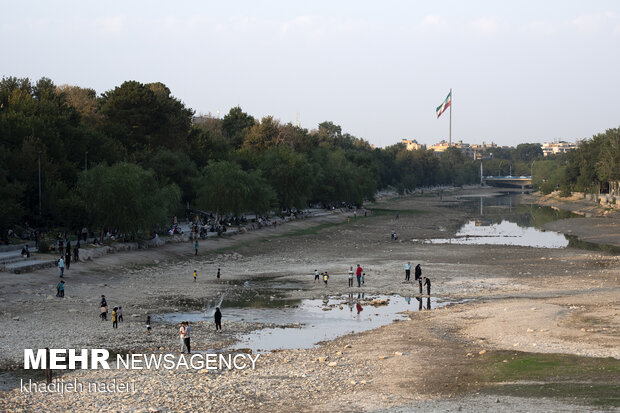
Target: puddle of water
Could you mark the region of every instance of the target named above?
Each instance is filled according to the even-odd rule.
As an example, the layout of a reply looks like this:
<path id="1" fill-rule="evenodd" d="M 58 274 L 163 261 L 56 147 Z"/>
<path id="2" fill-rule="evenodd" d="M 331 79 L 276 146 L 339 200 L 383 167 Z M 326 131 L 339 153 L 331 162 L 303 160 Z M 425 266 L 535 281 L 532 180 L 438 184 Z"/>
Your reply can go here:
<path id="1" fill-rule="evenodd" d="M 309 348 L 316 346 L 321 341 L 331 340 L 348 333 L 365 331 L 389 324 L 396 320 L 407 320 L 407 314 L 398 314 L 404 311 L 419 311 L 446 306 L 449 302 L 427 297 L 403 297 L 398 295 L 384 296 L 367 296 L 353 294 L 321 299 L 284 300 L 290 307 L 270 308 L 232 308 L 222 307 L 223 320 L 267 323 L 287 326 L 287 328 L 278 327 L 261 329 L 239 337 L 239 342 L 234 348 L 250 348 L 254 352 L 263 352 L 280 349 Z M 167 313 L 156 318 L 158 321 L 177 323 L 183 321 L 212 321 L 212 312 Z M 388 304 L 375 307 L 369 304 L 372 299 L 387 299 Z"/>
<path id="2" fill-rule="evenodd" d="M 531 227 L 523 227 L 513 222 L 505 221 L 495 224 L 490 220 L 479 219 L 470 221 L 461 227 L 453 238 L 426 239 L 423 243 L 439 244 L 480 245 L 503 245 L 522 246 L 540 248 L 566 248 L 569 244 L 569 240 L 562 234 L 550 231 L 544 231 Z"/>

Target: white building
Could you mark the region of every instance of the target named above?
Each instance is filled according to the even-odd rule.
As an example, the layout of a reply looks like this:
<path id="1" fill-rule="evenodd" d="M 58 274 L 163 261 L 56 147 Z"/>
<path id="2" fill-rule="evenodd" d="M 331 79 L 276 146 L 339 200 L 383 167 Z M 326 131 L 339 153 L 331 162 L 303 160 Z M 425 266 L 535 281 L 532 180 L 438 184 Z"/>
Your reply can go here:
<path id="1" fill-rule="evenodd" d="M 545 157 L 551 154 L 565 153 L 572 149 L 578 148 L 580 142 L 578 141 L 574 143 L 570 143 L 565 141 L 557 141 L 550 143 L 542 143 L 542 150 Z"/>

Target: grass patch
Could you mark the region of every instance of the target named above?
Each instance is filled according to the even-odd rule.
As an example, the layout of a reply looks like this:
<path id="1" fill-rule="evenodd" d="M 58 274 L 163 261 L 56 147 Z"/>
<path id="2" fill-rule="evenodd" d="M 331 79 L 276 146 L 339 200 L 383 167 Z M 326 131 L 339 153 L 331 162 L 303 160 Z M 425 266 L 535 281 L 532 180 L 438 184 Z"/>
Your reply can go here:
<path id="1" fill-rule="evenodd" d="M 343 222 L 327 222 L 305 228 L 297 229 L 289 231 L 283 234 L 279 235 L 279 237 L 291 237 L 309 235 L 313 235 L 324 229 L 341 225 L 347 221 Z"/>
<path id="2" fill-rule="evenodd" d="M 419 214 L 424 213 L 424 211 L 412 209 L 398 209 L 376 208 L 369 208 L 372 212 L 372 216 L 377 216 L 396 215 L 397 213 L 401 216 L 415 215 Z"/>
<path id="3" fill-rule="evenodd" d="M 604 406 L 620 406 L 620 360 L 612 358 L 595 358 L 558 354 L 495 352 L 482 360 L 481 372 L 488 385 L 483 391 L 487 393 L 527 397 L 542 397 L 573 398 L 581 403 Z"/>

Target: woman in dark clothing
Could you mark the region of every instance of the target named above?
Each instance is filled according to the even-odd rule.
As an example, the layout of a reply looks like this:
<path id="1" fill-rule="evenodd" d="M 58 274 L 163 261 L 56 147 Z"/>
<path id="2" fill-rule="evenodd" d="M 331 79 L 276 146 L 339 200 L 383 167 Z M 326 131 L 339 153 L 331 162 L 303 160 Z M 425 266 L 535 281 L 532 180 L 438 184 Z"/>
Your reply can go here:
<path id="1" fill-rule="evenodd" d="M 219 307 L 216 307 L 215 313 L 214 314 L 214 318 L 216 327 L 216 331 L 219 330 L 221 331 L 221 324 L 222 314 Z"/>
<path id="2" fill-rule="evenodd" d="M 431 293 L 431 282 L 429 278 L 428 277 L 424 277 L 424 281 L 423 286 L 424 284 L 427 288 L 427 294 L 430 295 Z"/>

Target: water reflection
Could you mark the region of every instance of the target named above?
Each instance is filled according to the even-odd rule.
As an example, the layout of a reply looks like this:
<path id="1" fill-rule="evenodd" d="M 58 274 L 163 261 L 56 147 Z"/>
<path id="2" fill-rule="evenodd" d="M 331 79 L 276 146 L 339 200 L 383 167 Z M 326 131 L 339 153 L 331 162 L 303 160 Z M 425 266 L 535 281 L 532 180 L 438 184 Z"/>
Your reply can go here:
<path id="1" fill-rule="evenodd" d="M 562 234 L 550 231 L 544 231 L 529 227 L 521 227 L 516 223 L 508 221 L 502 221 L 496 224 L 491 224 L 481 225 L 476 219 L 468 222 L 459 229 L 453 238 L 443 238 L 424 240 L 425 243 L 438 244 L 481 245 L 506 245 L 521 246 L 541 248 L 564 248 L 568 246 L 569 242 L 567 238 Z"/>

